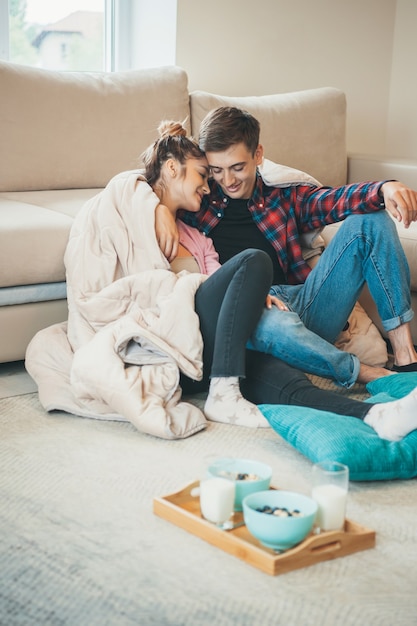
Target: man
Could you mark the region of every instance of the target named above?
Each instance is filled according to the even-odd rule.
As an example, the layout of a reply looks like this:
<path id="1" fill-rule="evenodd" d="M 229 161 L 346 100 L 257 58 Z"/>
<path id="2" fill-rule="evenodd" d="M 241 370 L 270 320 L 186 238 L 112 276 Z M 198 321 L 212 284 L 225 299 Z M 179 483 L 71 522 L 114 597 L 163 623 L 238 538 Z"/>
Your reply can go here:
<path id="1" fill-rule="evenodd" d="M 385 368 L 365 366 L 353 355 L 339 350 L 332 344 L 344 327 L 365 282 L 370 289 L 394 352 L 394 371 L 417 371 L 417 354 L 413 345 L 409 323 L 413 316 L 411 308 L 408 265 L 393 222 L 388 213 L 408 227 L 417 217 L 417 193 L 398 182 L 360 183 L 333 189 L 306 184 L 267 184 L 258 170 L 263 160 L 263 147 L 259 144 L 260 124 L 252 115 L 234 107 L 221 107 L 208 114 L 201 124 L 199 140 L 200 146 L 206 153 L 212 176 L 210 194 L 203 199 L 201 211 L 195 215 L 184 212 L 182 219 L 212 238 L 222 263 L 242 250 L 250 247 L 265 250 L 271 257 L 274 266 L 273 307 L 266 308 L 248 347 L 269 353 L 304 371 L 334 379 L 338 384 L 349 387 L 357 381 L 366 382 L 393 373 Z M 343 219 L 342 225 L 312 271 L 302 256 L 300 235 Z M 177 251 L 175 232 L 160 213 L 157 219 L 157 234 L 161 248 L 168 258 Z"/>

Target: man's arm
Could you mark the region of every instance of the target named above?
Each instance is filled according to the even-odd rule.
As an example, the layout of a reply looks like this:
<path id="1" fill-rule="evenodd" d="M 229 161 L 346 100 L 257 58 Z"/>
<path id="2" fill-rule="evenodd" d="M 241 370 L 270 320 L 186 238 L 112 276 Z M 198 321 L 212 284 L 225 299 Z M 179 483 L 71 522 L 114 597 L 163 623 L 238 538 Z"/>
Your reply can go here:
<path id="1" fill-rule="evenodd" d="M 378 182 L 369 182 L 355 183 L 333 188 L 324 187 L 316 188 L 301 186 L 293 188 L 285 193 L 291 193 L 291 204 L 295 209 L 301 233 L 306 228 L 307 230 L 341 221 L 352 214 L 364 214 L 382 210 L 386 208 L 397 220 L 402 221 L 407 228 L 411 221 L 416 221 L 417 215 L 417 192 L 406 187 L 401 183 L 393 181 L 382 181 Z"/>
<path id="2" fill-rule="evenodd" d="M 168 261 L 175 259 L 178 253 L 179 235 L 175 220 L 172 214 L 165 205 L 159 204 L 155 210 L 155 231 L 158 244 L 163 254 L 164 254 Z"/>

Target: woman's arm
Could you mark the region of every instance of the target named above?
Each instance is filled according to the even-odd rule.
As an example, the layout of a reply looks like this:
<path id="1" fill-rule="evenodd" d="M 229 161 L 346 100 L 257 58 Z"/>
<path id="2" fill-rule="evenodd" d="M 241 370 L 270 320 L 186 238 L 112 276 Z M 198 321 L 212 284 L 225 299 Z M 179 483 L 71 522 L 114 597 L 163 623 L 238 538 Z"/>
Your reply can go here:
<path id="1" fill-rule="evenodd" d="M 172 214 L 165 205 L 159 204 L 155 210 L 155 230 L 156 236 L 160 249 L 170 263 L 178 254 L 179 235 L 177 226 L 174 218 Z"/>

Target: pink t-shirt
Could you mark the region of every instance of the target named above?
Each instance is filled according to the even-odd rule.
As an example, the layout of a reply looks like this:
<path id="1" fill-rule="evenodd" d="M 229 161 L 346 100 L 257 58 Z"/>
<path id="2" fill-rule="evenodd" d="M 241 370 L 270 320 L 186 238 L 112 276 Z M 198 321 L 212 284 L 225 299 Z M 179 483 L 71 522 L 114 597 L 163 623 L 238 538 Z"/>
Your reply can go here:
<path id="1" fill-rule="evenodd" d="M 220 267 L 219 258 L 214 246 L 211 238 L 205 236 L 197 229 L 186 224 L 180 220 L 176 221 L 179 232 L 180 243 L 185 247 L 196 260 L 199 266 L 201 273 L 209 275 L 215 272 Z"/>

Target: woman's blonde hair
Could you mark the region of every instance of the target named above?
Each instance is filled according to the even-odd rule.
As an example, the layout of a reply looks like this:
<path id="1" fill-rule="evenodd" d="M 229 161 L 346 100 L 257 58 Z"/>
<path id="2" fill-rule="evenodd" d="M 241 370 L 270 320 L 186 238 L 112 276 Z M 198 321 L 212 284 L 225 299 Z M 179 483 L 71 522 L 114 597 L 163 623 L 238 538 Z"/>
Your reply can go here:
<path id="1" fill-rule="evenodd" d="M 200 149 L 196 141 L 192 138 L 187 136 L 187 131 L 182 122 L 167 120 L 161 122 L 158 128 L 159 138 L 142 154 L 142 158 L 145 168 L 145 176 L 148 183 L 152 186 L 160 179 L 162 166 L 170 158 L 176 159 L 181 165 L 185 165 L 186 160 L 190 158 L 202 159 L 206 154 Z"/>

